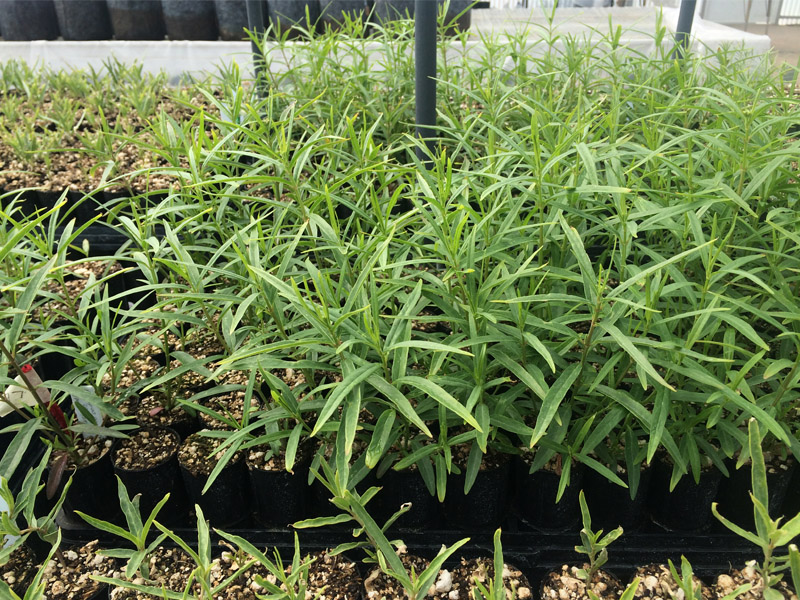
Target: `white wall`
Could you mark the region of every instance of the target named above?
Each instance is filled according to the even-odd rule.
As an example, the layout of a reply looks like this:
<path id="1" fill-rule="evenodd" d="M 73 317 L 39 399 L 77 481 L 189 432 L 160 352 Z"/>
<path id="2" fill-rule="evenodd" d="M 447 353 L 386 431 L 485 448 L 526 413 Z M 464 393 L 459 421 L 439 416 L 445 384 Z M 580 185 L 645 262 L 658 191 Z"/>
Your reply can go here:
<path id="1" fill-rule="evenodd" d="M 766 23 L 769 9 L 769 23 L 776 23 L 781 10 L 782 0 L 698 0 L 699 14 L 705 19 L 725 24 Z M 750 6 L 748 19 L 748 4 Z"/>

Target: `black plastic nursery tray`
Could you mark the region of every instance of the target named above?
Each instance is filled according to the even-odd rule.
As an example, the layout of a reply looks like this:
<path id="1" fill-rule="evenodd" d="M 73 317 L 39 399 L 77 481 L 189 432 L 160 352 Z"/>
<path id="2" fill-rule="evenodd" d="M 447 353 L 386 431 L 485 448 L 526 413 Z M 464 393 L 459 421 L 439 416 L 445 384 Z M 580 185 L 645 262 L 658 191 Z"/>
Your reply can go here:
<path id="1" fill-rule="evenodd" d="M 685 533 L 667 532 L 650 521 L 635 531 L 627 532 L 610 546 L 608 568 L 625 582 L 637 567 L 653 563 L 665 563 L 669 559 L 679 566 L 682 555 L 688 558 L 698 576 L 709 578 L 743 566 L 746 562 L 760 557 L 760 551 L 750 543 L 732 534 L 713 531 Z M 550 571 L 567 564 L 576 564 L 582 559 L 573 549 L 579 542 L 580 525 L 556 533 L 532 529 L 511 515 L 502 526 L 503 559 L 524 572 L 534 586 Z M 303 552 L 310 552 L 332 548 L 339 544 L 353 541 L 352 528 L 345 525 L 335 527 L 295 530 L 290 528 L 265 528 L 250 520 L 222 530 L 243 537 L 260 548 L 277 548 L 284 560 L 291 560 L 296 530 Z M 443 545 L 449 546 L 467 536 L 471 539 L 456 556 L 491 556 L 493 552 L 493 531 L 466 531 L 434 528 L 425 530 L 391 529 L 388 533 L 389 539 L 402 541 L 412 553 L 431 558 L 437 554 Z M 59 519 L 65 544 L 79 545 L 98 538 L 101 545 L 114 546 L 121 544 L 120 539 L 71 520 L 62 514 Z M 196 543 L 196 529 L 187 522 L 174 524 L 170 529 L 190 544 Z"/>

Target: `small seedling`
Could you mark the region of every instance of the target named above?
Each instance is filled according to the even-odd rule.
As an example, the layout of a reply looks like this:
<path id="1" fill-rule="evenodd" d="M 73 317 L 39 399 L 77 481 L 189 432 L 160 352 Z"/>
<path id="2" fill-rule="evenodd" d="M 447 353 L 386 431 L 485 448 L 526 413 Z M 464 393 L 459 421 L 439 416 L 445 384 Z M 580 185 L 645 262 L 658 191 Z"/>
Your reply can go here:
<path id="1" fill-rule="evenodd" d="M 622 535 L 623 527 L 618 527 L 603 536 L 603 529 L 593 533 L 591 526 L 591 518 L 584 493 L 581 489 L 579 496 L 583 527 L 580 533 L 582 544 L 575 547 L 575 551 L 581 554 L 586 554 L 588 558 L 588 569 L 580 568 L 577 575 L 587 583 L 593 581 L 595 575 L 608 561 L 607 547 Z"/>
<path id="2" fill-rule="evenodd" d="M 493 557 L 494 569 L 494 577 L 490 579 L 485 585 L 479 581 L 475 580 L 475 587 L 472 591 L 473 600 L 507 600 L 505 599 L 514 600 L 517 596 L 517 589 L 510 590 L 511 594 L 510 599 L 507 595 L 502 575 L 504 566 L 504 560 L 501 539 L 501 529 L 498 528 L 494 535 L 494 553 Z"/>
<path id="3" fill-rule="evenodd" d="M 272 582 L 256 575 L 256 582 L 268 593 L 259 595 L 259 599 L 268 600 L 306 600 L 307 597 L 315 600 L 325 590 L 319 590 L 315 596 L 307 596 L 309 569 L 314 559 L 302 560 L 299 544 L 299 539 L 296 533 L 294 540 L 294 554 L 290 569 L 285 568 L 279 552 L 276 548 L 274 552 L 275 561 L 271 560 L 248 541 L 241 537 L 216 530 L 221 537 L 235 544 L 241 553 L 253 558 L 261 565 L 275 578 Z"/>
<path id="4" fill-rule="evenodd" d="M 142 524 L 139 505 L 141 496 L 137 494 L 131 501 L 125 486 L 117 476 L 120 504 L 128 526 L 127 530 L 119 526 L 90 516 L 79 511 L 75 512 L 93 527 L 120 537 L 131 543 L 135 549 L 119 549 L 103 550 L 98 553 L 103 555 L 128 560 L 124 576 L 131 580 L 138 571 L 145 579 L 149 579 L 149 558 L 151 554 L 163 541 L 168 536 L 163 533 L 156 537 L 148 546 L 147 541 L 148 535 L 158 513 L 169 498 L 169 493 L 165 495 L 154 508 L 146 521 Z"/>
<path id="5" fill-rule="evenodd" d="M 775 551 L 790 542 L 800 534 L 800 513 L 784 524 L 781 524 L 782 518 L 772 519 L 768 513 L 769 496 L 765 464 L 761 444 L 761 436 L 758 423 L 755 419 L 750 419 L 748 426 L 749 449 L 751 458 L 751 479 L 752 489 L 750 496 L 753 504 L 756 532 L 749 532 L 728 520 L 718 512 L 717 503 L 712 503 L 712 512 L 719 521 L 733 532 L 761 548 L 764 560 L 756 567 L 764 582 L 764 590 L 763 595 L 765 600 L 782 600 L 783 596 L 775 587 L 782 579 L 781 571 L 793 565 L 791 552 L 788 557 L 779 559 L 774 556 Z M 795 560 L 800 568 L 800 560 Z"/>
<path id="6" fill-rule="evenodd" d="M 683 597 L 687 600 L 703 600 L 702 589 L 702 584 L 699 582 L 695 582 L 693 568 L 686 557 L 681 555 L 681 569 L 680 574 L 671 559 L 668 561 L 669 569 L 674 581 L 683 593 Z M 719 600 L 734 600 L 750 589 L 751 584 L 743 584 Z"/>
<path id="7" fill-rule="evenodd" d="M 448 547 L 443 546 L 439 553 L 421 573 L 416 573 L 413 568 L 408 571 L 386 535 L 386 530 L 398 517 L 411 508 L 411 503 L 404 504 L 381 528 L 369 514 L 366 505 L 381 489 L 373 486 L 361 494 L 354 490 L 349 490 L 347 484 L 347 470 L 333 470 L 325 460 L 321 460 L 322 474 L 315 472 L 314 474 L 333 496 L 331 502 L 343 513 L 332 517 L 321 517 L 295 523 L 294 528 L 309 528 L 354 521 L 359 526 L 354 531 L 354 537 L 366 536 L 365 540 L 340 545 L 332 553 L 336 554 L 359 547 L 366 552 L 371 561 L 378 564 L 382 572 L 396 580 L 403 588 L 408 600 L 419 600 L 425 597 L 444 563 L 459 548 L 469 541 L 469 537 L 462 539 Z"/>

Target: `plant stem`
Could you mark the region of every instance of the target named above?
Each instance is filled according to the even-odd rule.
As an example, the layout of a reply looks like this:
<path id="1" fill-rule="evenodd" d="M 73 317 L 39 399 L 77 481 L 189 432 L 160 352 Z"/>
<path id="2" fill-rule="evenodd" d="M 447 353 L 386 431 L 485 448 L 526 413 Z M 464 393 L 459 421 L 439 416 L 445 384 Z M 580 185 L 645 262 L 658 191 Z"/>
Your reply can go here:
<path id="1" fill-rule="evenodd" d="M 0 340 L 0 350 L 6 357 L 22 379 L 26 386 L 33 396 L 49 425 L 52 430 L 47 433 L 54 434 L 58 437 L 67 449 L 73 448 L 73 442 L 51 414 L 48 407 L 41 398 L 36 387 L 33 386 L 26 374 L 22 369 L 2 340 Z M 75 459 L 73 451 L 68 450 L 71 458 Z M 54 441 L 53 437 L 50 441 Z"/>

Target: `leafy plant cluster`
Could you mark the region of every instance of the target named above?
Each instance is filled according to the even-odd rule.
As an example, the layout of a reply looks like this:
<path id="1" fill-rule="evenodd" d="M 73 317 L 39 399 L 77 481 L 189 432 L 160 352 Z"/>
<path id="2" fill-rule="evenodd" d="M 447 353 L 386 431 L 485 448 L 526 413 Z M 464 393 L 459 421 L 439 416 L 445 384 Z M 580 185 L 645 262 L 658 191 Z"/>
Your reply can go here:
<path id="1" fill-rule="evenodd" d="M 416 467 L 432 493 L 444 498 L 450 473 L 465 472 L 469 490 L 487 453 L 528 454 L 533 471 L 560 460 L 563 491 L 575 463 L 587 466 L 635 490 L 639 468 L 662 454 L 673 464 L 673 483 L 712 465 L 726 473 L 725 457 L 749 458 L 747 423 L 753 417 L 763 425 L 764 446 L 797 454 L 796 416 L 800 376 L 800 264 L 796 128 L 798 99 L 780 74 L 732 49 L 676 60 L 664 28 L 657 29 L 654 54 L 647 57 L 621 45 L 619 29 L 588 41 L 566 38 L 550 27 L 537 42 L 522 36 L 484 41 L 485 49 L 476 57 L 466 34 L 440 44 L 438 147 L 428 170 L 415 159 L 410 25 L 388 25 L 381 44 L 340 30 L 297 43 L 263 43 L 264 77 L 252 85 L 233 64 L 216 77 L 175 88 L 112 64 L 109 75 L 40 72 L 17 64 L 5 65 L 1 103 L 4 119 L 14 113 L 50 149 L 40 106 L 72 96 L 91 126 L 81 152 L 98 152 L 105 186 L 130 192 L 103 200 L 91 193 L 82 202 L 98 209 L 92 221 L 125 237 L 121 249 L 107 258 L 135 277 L 136 287 L 112 293 L 113 272 L 91 276 L 77 296 L 69 296 L 70 273 L 94 251 L 78 241 L 90 225 L 72 220 L 63 202 L 26 216 L 14 191 L 4 193 L 0 239 L 3 341 L 10 354 L 0 367 L 2 386 L 15 385 L 16 368 L 59 351 L 75 365 L 63 379 L 45 382 L 53 400 L 17 409 L 27 417 L 9 448 L 19 453 L 38 430 L 64 437 L 48 415 L 54 403 L 70 414 L 70 395 L 98 408 L 108 426 L 131 396 L 159 390 L 166 402 L 202 412 L 198 397 L 177 394 L 189 373 L 212 382 L 232 370 L 248 372 L 248 397 L 263 392 L 258 406 L 215 432 L 228 452 L 266 443 L 292 467 L 302 442 L 323 440 L 312 467 L 326 476 L 343 509 L 367 472 Z M 121 386 L 126 367 L 153 348 L 167 357 L 154 376 Z M 105 101 L 125 97 L 132 112 L 107 123 Z M 142 159 L 124 174 L 114 168 L 120 144 Z M 156 90 L 182 109 L 170 113 L 153 105 Z M 4 476 L 13 473 L 13 458 L 3 457 Z M 68 119 L 57 135 L 77 135 Z M 211 351 L 198 358 L 190 352 L 200 344 Z"/>

